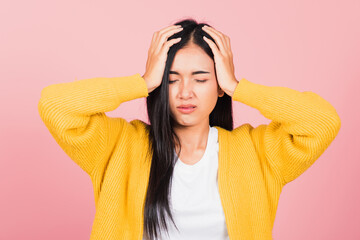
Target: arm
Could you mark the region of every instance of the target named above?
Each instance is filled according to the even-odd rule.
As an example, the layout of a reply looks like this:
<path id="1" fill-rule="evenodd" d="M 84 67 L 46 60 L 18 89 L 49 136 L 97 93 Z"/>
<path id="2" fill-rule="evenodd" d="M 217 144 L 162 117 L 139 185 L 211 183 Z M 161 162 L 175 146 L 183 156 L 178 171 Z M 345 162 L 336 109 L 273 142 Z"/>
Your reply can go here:
<path id="1" fill-rule="evenodd" d="M 233 100 L 241 102 L 257 109 L 267 118 L 273 121 L 267 125 L 261 125 L 255 128 L 250 128 L 250 134 L 259 155 L 266 162 L 279 178 L 284 185 L 298 177 L 315 162 L 326 149 L 334 139 L 340 130 L 341 122 L 339 116 L 333 106 L 328 102 L 317 94 L 309 91 L 302 92 L 285 87 L 267 86 L 251 82 L 243 78 L 238 83 L 232 96 Z"/>
<path id="2" fill-rule="evenodd" d="M 130 132 L 134 127 L 124 119 L 120 118 L 112 118 L 105 115 L 105 112 L 115 110 L 123 102 L 142 97 L 148 97 L 148 91 L 146 83 L 139 73 L 131 76 L 107 78 L 94 78 L 50 85 L 42 89 L 38 107 L 39 113 L 41 118 L 56 141 L 72 160 L 91 176 L 98 163 L 106 159 L 110 156 L 118 138 L 125 129 Z"/>

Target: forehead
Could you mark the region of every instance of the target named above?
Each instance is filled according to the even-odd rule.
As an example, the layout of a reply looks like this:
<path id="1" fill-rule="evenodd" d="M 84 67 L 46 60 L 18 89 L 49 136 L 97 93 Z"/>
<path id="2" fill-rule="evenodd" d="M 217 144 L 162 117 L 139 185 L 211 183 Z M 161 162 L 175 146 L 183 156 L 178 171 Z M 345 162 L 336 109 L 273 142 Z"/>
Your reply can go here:
<path id="1" fill-rule="evenodd" d="M 195 45 L 191 45 L 191 46 L 181 49 L 177 52 L 174 58 L 174 60 L 170 69 L 171 71 L 175 71 L 179 73 L 180 74 L 190 74 L 197 71 L 202 71 L 213 72 L 214 67 L 214 63 L 212 59 L 199 47 Z"/>

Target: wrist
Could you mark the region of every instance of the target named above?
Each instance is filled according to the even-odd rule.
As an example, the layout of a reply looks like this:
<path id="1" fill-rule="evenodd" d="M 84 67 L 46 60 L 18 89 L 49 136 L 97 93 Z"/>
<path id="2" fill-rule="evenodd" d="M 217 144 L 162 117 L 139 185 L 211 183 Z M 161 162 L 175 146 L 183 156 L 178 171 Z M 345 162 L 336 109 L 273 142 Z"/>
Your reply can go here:
<path id="1" fill-rule="evenodd" d="M 153 86 L 152 86 L 144 75 L 142 77 L 146 84 L 148 91 L 148 93 L 152 92 L 154 90 Z"/>
<path id="2" fill-rule="evenodd" d="M 239 82 L 236 79 L 230 83 L 227 88 L 223 89 L 225 93 L 231 97 L 232 97 Z"/>

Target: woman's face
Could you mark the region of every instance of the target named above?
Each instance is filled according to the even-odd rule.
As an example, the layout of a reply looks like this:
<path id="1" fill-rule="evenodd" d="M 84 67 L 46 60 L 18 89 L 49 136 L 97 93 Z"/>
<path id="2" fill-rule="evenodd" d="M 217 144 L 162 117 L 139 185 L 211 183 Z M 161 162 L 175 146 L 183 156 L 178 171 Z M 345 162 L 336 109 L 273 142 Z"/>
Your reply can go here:
<path id="1" fill-rule="evenodd" d="M 170 69 L 169 80 L 169 101 L 171 113 L 177 124 L 184 126 L 193 126 L 203 122 L 209 122 L 209 116 L 216 104 L 218 96 L 222 96 L 223 91 L 219 89 L 214 68 L 214 62 L 199 46 L 192 44 L 178 51 L 175 56 L 173 63 Z M 195 107 L 192 112 L 182 112 L 179 108 L 180 105 L 187 105 L 189 104 L 194 105 Z M 195 72 L 202 71 L 199 73 Z"/>

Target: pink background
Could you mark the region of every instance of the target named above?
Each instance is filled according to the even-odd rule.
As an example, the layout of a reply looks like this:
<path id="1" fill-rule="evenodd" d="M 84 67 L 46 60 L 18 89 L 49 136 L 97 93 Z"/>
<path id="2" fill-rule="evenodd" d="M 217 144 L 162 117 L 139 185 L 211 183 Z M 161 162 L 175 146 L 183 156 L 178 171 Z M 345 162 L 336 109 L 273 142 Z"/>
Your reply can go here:
<path id="1" fill-rule="evenodd" d="M 338 136 L 317 162 L 297 179 L 285 186 L 280 199 L 273 232 L 274 240 L 293 240 L 314 239 L 319 240 L 360 239 L 360 204 L 359 169 L 360 165 L 359 140 L 360 20 L 360 1 L 221 1 L 133 1 L 42 1 L 29 1 L 7 1 L 0 5 L 0 32 L 1 115 L 0 220 L 0 239 L 89 239 L 95 211 L 91 180 L 58 146 L 39 117 L 37 106 L 41 90 L 46 85 L 95 77 L 127 76 L 137 73 L 144 74 L 148 48 L 154 32 L 185 17 L 192 17 L 199 21 L 204 21 L 230 37 L 234 57 L 235 73 L 238 79 L 243 77 L 256 83 L 272 86 L 283 86 L 302 91 L 314 91 L 334 105 L 342 121 L 342 127 Z M 145 97 L 124 103 L 115 111 L 108 113 L 109 116 L 121 116 L 130 121 L 136 118 L 146 121 Z M 239 102 L 234 102 L 235 126 L 248 122 L 254 126 L 271 122 L 256 110 Z"/>

